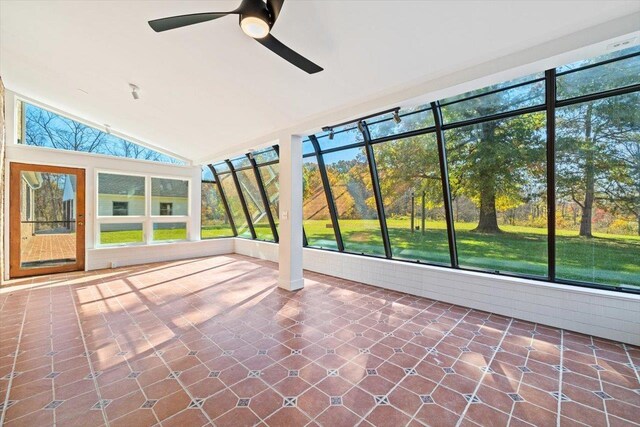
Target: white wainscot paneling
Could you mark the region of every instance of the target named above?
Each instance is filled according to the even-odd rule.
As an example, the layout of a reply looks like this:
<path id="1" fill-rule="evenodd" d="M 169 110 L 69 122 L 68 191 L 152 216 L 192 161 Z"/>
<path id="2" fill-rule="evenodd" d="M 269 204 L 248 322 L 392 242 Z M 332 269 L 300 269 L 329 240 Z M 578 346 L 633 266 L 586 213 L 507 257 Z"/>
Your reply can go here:
<path id="1" fill-rule="evenodd" d="M 87 270 L 92 270 L 148 263 L 201 257 L 234 253 L 234 238 L 222 238 L 209 240 L 163 243 L 148 245 L 130 246 L 104 247 L 97 249 L 91 249 L 87 251 Z"/>
<path id="2" fill-rule="evenodd" d="M 304 269 L 384 288 L 403 292 L 489 312 L 628 343 L 640 346 L 640 295 L 554 284 L 524 279 L 387 260 L 313 249 L 304 249 Z M 235 238 L 235 252 L 277 262 L 278 253 L 276 244 Z"/>

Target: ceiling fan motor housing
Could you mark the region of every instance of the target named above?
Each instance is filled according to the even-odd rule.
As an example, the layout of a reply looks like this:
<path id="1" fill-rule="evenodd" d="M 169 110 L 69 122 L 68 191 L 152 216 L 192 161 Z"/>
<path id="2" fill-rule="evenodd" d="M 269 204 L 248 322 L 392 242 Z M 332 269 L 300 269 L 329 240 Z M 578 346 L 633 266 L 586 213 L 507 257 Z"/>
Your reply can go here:
<path id="1" fill-rule="evenodd" d="M 269 10 L 267 5 L 264 1 L 260 0 L 244 0 L 238 9 L 239 13 L 239 22 L 242 22 L 243 19 L 247 17 L 254 17 L 260 19 L 268 24 L 270 29 L 273 26 L 274 20 L 272 15 Z"/>

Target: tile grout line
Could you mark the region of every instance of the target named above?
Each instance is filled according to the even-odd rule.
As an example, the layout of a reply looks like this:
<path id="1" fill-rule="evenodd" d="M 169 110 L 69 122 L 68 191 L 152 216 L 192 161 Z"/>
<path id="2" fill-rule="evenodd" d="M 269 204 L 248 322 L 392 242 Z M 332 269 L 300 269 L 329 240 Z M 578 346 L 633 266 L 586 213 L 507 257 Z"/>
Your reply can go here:
<path id="1" fill-rule="evenodd" d="M 439 301 L 434 300 L 429 306 L 422 309 L 416 314 L 402 323 L 402 324 L 393 329 L 394 332 L 398 330 L 403 326 L 420 315 L 424 313 Z M 361 423 L 373 410 L 373 408 L 362 417 L 349 408 L 345 406 L 345 408 L 359 417 Z M 355 388 L 362 390 L 357 384 L 353 384 L 348 380 L 344 380 L 353 385 L 340 396 L 345 395 Z M 383 363 L 388 363 L 401 369 L 405 369 L 404 368 L 388 360 L 393 356 L 393 354 L 386 359 L 384 359 Z M 314 421 L 331 407 L 331 404 L 315 417 L 310 417 L 313 423 Z M 383 337 L 374 342 L 370 347 L 372 347 L 377 344 L 386 345 L 381 342 L 388 336 L 383 336 Z M 392 405 L 391 406 L 413 419 L 412 415 Z M 335 370 L 339 370 L 349 363 L 353 363 L 349 360 L 345 360 L 347 361 Z M 397 385 L 409 375 L 405 374 L 400 381 L 399 379 L 396 385 Z M 362 317 L 366 317 L 380 311 L 371 311 L 370 313 Z M 417 366 L 429 353 L 423 357 L 414 365 Z M 312 385 L 312 388 L 324 380 L 324 378 Z M 395 388 L 394 386 L 386 395 L 386 396 L 390 395 Z M 442 317 L 446 311 L 445 311 L 436 317 L 438 318 Z M 373 326 L 366 328 L 367 331 L 374 329 Z M 373 396 L 373 394 L 365 390 L 364 392 Z M 347 325 L 345 325 L 341 330 L 346 329 Z M 405 345 L 411 341 L 406 341 Z M 341 345 L 349 344 L 346 342 Z M 319 390 L 325 394 L 325 391 Z M 383 375 L 382 378 L 387 379 Z M 426 326 L 421 329 L 426 329 Z M 315 361 L 310 362 L 315 364 Z M 337 316 L 341 318 L 343 316 Z"/>
<path id="2" fill-rule="evenodd" d="M 467 309 L 464 315 L 457 320 L 454 325 L 451 326 L 446 333 L 443 333 L 443 336 L 431 347 L 434 349 L 446 338 L 449 336 L 448 332 L 460 324 L 468 314 L 472 312 L 472 309 Z M 375 405 L 361 418 L 364 420 L 373 412 L 377 405 Z M 400 385 L 397 382 L 384 396 L 388 396 Z M 414 365 L 416 366 L 424 361 L 426 357 L 432 353 L 428 352 Z M 441 313 L 438 318 L 442 316 L 446 313 L 446 309 L 445 312 Z M 414 419 L 414 415 L 409 415 L 410 419 Z M 407 377 L 406 373 L 403 379 Z M 451 306 L 455 306 L 452 303 Z M 405 411 L 399 411 L 403 413 Z"/>
<path id="3" fill-rule="evenodd" d="M 474 390 L 463 411 L 460 416 L 459 420 L 456 424 L 456 427 L 459 427 L 464 419 L 468 410 L 477 394 L 478 391 L 484 379 L 488 372 L 484 370 L 478 381 Z M 505 329 L 500 340 L 497 345 L 496 348 L 487 364 L 487 367 L 490 367 L 501 346 L 505 339 L 514 319 L 511 317 L 508 324 Z"/>
<path id="4" fill-rule="evenodd" d="M 111 326 L 105 317 L 102 308 L 100 308 L 100 315 L 104 321 L 107 327 L 111 332 L 114 337 L 117 335 L 113 333 Z M 142 394 L 146 401 L 150 400 L 140 383 L 138 378 L 134 378 L 134 380 L 138 386 Z M 140 409 L 141 408 L 137 408 L 125 414 L 121 414 L 118 418 L 114 418 L 114 421 L 131 413 Z M 131 365 L 126 357 L 123 357 L 126 364 L 130 371 L 133 372 Z M 97 285 L 93 285 L 91 289 L 92 294 L 95 294 L 97 291 Z M 154 410 L 152 412 L 158 424 L 161 424 Z M 122 352 L 122 347 L 118 341 L 114 339 L 115 343 Z M 110 384 L 106 385 L 107 386 L 114 384 L 125 379 L 121 379 L 115 381 Z M 102 279 L 100 279 L 102 284 Z M 136 391 L 129 393 L 130 394 Z"/>
<path id="5" fill-rule="evenodd" d="M 67 288 L 71 297 L 78 326 L 79 326 L 80 332 L 81 337 L 87 360 L 92 375 L 92 379 L 98 398 L 98 402 L 102 402 L 102 397 L 100 392 L 92 362 L 90 357 L 90 353 L 87 345 L 78 310 L 76 305 L 76 301 L 72 292 L 71 285 L 67 285 Z M 109 424 L 104 405 L 101 405 L 101 410 L 105 423 L 106 427 L 109 427 Z"/>
<path id="6" fill-rule="evenodd" d="M 17 363 L 17 359 L 19 354 L 22 337 L 27 314 L 28 304 L 31 297 L 31 289 L 29 289 L 24 308 L 23 318 L 21 323 L 21 327 L 18 336 L 18 340 L 15 351 L 14 359 L 10 376 L 3 405 L 3 409 L 0 415 L 0 426 L 4 425 L 4 420 L 8 407 L 7 407 L 9 400 L 11 388 L 13 381 L 13 375 Z"/>
<path id="7" fill-rule="evenodd" d="M 561 415 L 562 393 L 563 381 L 564 359 L 564 330 L 560 328 L 560 355 L 559 370 L 558 395 L 556 415 L 556 426 L 561 427 Z"/>
<path id="8" fill-rule="evenodd" d="M 420 311 L 413 316 L 410 318 L 413 319 L 422 314 L 431 307 L 440 301 L 434 300 L 429 306 L 418 310 Z M 301 412 L 308 416 L 311 421 L 309 422 L 314 422 L 315 419 L 328 409 L 327 407 L 320 413 L 315 417 L 310 416 L 307 412 L 299 408 L 298 408 Z M 270 389 L 279 395 L 283 396 L 278 390 L 274 389 L 272 385 L 267 383 L 263 380 L 263 383 Z M 323 378 L 314 383 L 311 383 L 303 379 L 306 383 L 310 385 L 310 387 L 315 387 L 318 383 L 322 382 L 325 378 Z M 386 336 L 383 336 L 372 344 L 370 347 L 374 345 L 379 343 L 384 345 L 380 342 L 386 338 Z M 348 382 L 352 385 L 347 392 L 343 393 L 343 395 L 347 393 L 352 389 L 357 388 L 357 384 L 352 384 L 349 380 Z M 236 362 L 245 368 L 247 368 L 244 363 L 235 358 Z M 335 370 L 339 370 L 342 367 L 351 362 L 349 360 L 345 360 L 345 363 Z M 383 361 L 398 367 L 398 368 L 402 369 L 402 367 L 396 365 L 392 362 L 388 362 L 388 358 Z M 311 364 L 315 363 L 315 360 L 310 360 L 310 363 L 300 368 L 300 370 L 307 366 L 311 365 Z M 371 311 L 366 315 L 362 317 L 366 317 L 380 311 Z M 274 361 L 274 364 L 270 365 L 271 366 L 275 364 L 283 367 L 283 369 L 288 370 L 277 361 Z M 408 322 L 403 322 L 402 324 L 394 328 L 394 331 L 402 327 L 402 326 Z M 365 330 L 375 330 L 374 326 L 370 326 Z M 446 310 L 436 317 L 441 318 L 446 312 Z M 347 325 L 346 325 L 340 329 L 335 332 L 338 332 L 347 328 Z M 231 408 L 231 409 L 224 413 L 219 416 L 220 417 L 234 409 L 235 408 Z M 198 327 L 189 322 L 193 327 L 199 331 Z M 228 388 L 242 381 L 244 380 L 239 380 L 237 383 L 231 384 Z M 221 350 L 223 350 L 218 344 L 214 342 L 215 345 Z M 276 385 L 280 382 L 286 380 L 286 377 L 280 381 L 274 385 Z M 257 417 L 264 422 L 256 413 L 252 410 Z M 188 291 L 184 286 L 180 285 L 179 286 Z M 284 316 L 287 318 L 293 320 L 290 316 Z M 343 317 L 337 314 L 336 317 L 342 318 Z M 323 390 L 318 390 L 324 394 L 326 394 Z M 290 298 L 286 298 L 292 301 L 296 301 Z M 233 393 L 236 394 L 233 390 L 229 390 Z M 347 409 L 351 412 L 353 412 L 348 407 Z M 343 305 L 351 304 L 349 303 L 344 303 Z M 359 415 L 354 413 L 356 416 L 360 417 Z M 387 306 L 386 302 L 383 306 Z M 213 342 L 208 336 L 207 338 Z M 201 297 L 198 295 L 199 298 L 203 298 Z M 400 410 L 400 412 L 405 412 Z M 365 393 L 372 394 L 367 392 Z M 405 414 L 409 416 L 411 415 Z M 284 303 L 283 308 L 285 304 Z M 205 336 L 207 335 L 203 334 Z M 288 329 L 290 328 L 285 328 Z M 313 328 L 316 329 L 318 328 Z"/>
<path id="9" fill-rule="evenodd" d="M 640 385 L 640 372 L 636 367 L 631 356 L 628 351 L 627 345 L 624 343 L 622 343 L 622 346 L 625 351 L 627 357 L 629 361 L 630 366 L 635 375 L 638 382 Z"/>
<path id="10" fill-rule="evenodd" d="M 440 387 L 458 394 L 464 394 L 455 389 L 454 389 L 449 386 L 443 384 L 443 381 L 448 377 L 445 374 L 436 384 L 431 394 L 437 390 Z M 478 368 L 460 359 L 465 352 L 460 352 L 453 362 L 452 361 L 452 366 L 459 362 L 462 363 L 468 364 L 474 368 Z M 462 338 L 467 340 L 466 346 L 467 346 L 474 341 L 475 337 L 471 338 L 467 338 L 458 336 L 449 332 L 453 329 L 458 325 L 454 325 L 448 332 L 455 337 Z M 440 341 L 432 347 L 435 351 L 435 354 L 438 354 L 437 347 L 439 343 L 440 345 Z M 416 415 L 421 410 L 418 408 L 411 418 L 414 420 Z M 491 315 L 491 313 L 487 318 L 483 320 L 483 322 L 487 320 Z M 469 314 L 475 310 L 470 309 Z M 440 404 L 433 402 L 437 405 L 442 407 Z M 484 345 L 486 344 L 478 343 L 480 345 Z M 421 360 L 419 363 L 422 363 L 422 358 Z M 424 363 L 430 363 L 429 361 Z M 466 315 L 462 317 L 466 317 Z M 484 327 L 484 322 L 483 325 Z"/>
<path id="11" fill-rule="evenodd" d="M 114 293 L 109 284 L 105 284 L 110 293 L 114 296 L 116 301 L 123 311 L 129 318 L 135 322 L 135 326 L 142 334 L 145 340 L 151 347 L 155 349 L 155 347 L 149 339 L 148 335 L 142 330 L 131 314 L 122 304 L 119 299 L 118 295 L 114 294 Z M 173 379 L 175 379 L 178 383 L 184 392 L 186 393 L 190 400 L 190 403 L 195 401 L 194 397 L 187 389 L 181 380 L 177 377 Z M 211 424 L 214 424 L 213 421 L 206 412 L 201 405 L 197 407 L 201 412 Z M 173 372 L 171 368 L 165 359 L 160 355 L 156 357 L 158 357 L 169 371 L 169 372 Z M 160 320 L 151 310 L 149 310 L 153 316 Z M 131 286 L 136 286 L 127 281 L 125 281 Z M 188 409 L 189 404 L 186 408 L 183 409 Z M 178 414 L 177 412 L 171 416 Z"/>
<path id="12" fill-rule="evenodd" d="M 603 398 L 603 405 L 607 427 L 610 427 L 610 423 L 609 416 L 607 409 L 607 400 Z M 599 370 L 596 372 L 598 377 L 598 381 L 600 385 L 600 391 L 604 391 L 603 383 L 602 378 L 601 372 Z M 592 348 L 592 352 L 595 359 L 596 366 L 597 365 L 599 365 L 599 359 L 597 355 L 596 350 L 595 348 Z M 594 341 L 592 336 L 590 337 L 591 345 L 595 347 Z M 626 348 L 625 351 L 626 353 Z"/>
<path id="13" fill-rule="evenodd" d="M 512 405 L 507 423 L 510 426 L 511 420 L 514 416 L 513 415 L 517 402 L 515 400 Z M 516 390 L 516 394 L 519 394 L 522 383 L 524 378 L 525 372 L 520 373 L 520 379 L 518 383 L 518 386 Z M 528 350 L 523 366 L 527 366 L 530 356 L 531 352 L 532 351 Z M 529 342 L 530 346 L 533 346 L 535 339 L 535 335 L 532 335 Z M 533 330 L 535 332 L 539 324 L 536 323 Z M 536 404 L 531 403 L 532 405 Z M 520 418 L 515 417 L 516 419 Z"/>
<path id="14" fill-rule="evenodd" d="M 51 288 L 49 288 L 49 329 L 50 333 L 49 339 L 51 351 L 53 351 L 54 346 L 53 345 L 53 316 L 52 295 Z M 56 401 L 55 390 L 55 379 L 51 377 L 52 401 Z M 57 416 L 55 408 L 52 412 L 53 412 L 53 421 L 54 427 L 57 423 Z M 54 372 L 55 365 L 53 356 L 51 356 L 51 372 Z"/>

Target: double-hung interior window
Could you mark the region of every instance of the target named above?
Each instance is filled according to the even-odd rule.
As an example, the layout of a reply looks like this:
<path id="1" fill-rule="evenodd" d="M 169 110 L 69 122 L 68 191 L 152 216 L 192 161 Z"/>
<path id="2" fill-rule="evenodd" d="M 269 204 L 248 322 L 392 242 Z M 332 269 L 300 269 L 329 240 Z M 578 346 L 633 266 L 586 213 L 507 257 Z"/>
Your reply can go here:
<path id="1" fill-rule="evenodd" d="M 190 200 L 189 191 L 190 182 L 188 179 L 159 177 L 109 172 L 98 172 L 97 179 L 96 243 L 101 246 L 140 244 L 159 242 L 187 240 L 188 236 L 188 225 Z"/>

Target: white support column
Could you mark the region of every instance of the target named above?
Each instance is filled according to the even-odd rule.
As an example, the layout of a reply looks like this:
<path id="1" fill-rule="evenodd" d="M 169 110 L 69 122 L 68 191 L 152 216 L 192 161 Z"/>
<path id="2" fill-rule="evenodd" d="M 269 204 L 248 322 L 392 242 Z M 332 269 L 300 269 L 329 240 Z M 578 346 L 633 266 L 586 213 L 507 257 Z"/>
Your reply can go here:
<path id="1" fill-rule="evenodd" d="M 279 227 L 279 287 L 291 291 L 300 290 L 303 286 L 303 250 L 302 175 L 302 146 L 301 137 L 295 135 L 280 137 L 279 144 L 279 185 L 280 197 L 279 214 L 280 218 Z"/>

